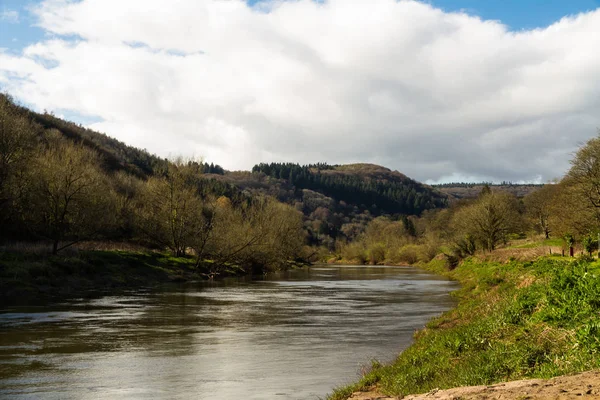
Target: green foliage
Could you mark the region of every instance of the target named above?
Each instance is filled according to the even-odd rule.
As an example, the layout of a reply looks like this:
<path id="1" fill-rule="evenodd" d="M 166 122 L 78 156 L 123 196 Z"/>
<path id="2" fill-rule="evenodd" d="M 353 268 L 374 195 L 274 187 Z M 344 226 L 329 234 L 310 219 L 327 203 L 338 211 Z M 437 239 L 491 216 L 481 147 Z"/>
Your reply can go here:
<path id="1" fill-rule="evenodd" d="M 573 247 L 574 243 L 575 245 L 575 240 L 574 236 L 570 233 L 567 233 L 563 238 L 565 244 L 568 248 Z"/>
<path id="2" fill-rule="evenodd" d="M 595 239 L 592 235 L 588 234 L 583 238 L 582 243 L 585 252 L 587 252 L 589 256 L 591 256 L 593 251 L 598 249 L 598 244 L 597 239 Z"/>
<path id="3" fill-rule="evenodd" d="M 529 243 L 519 244 L 512 247 L 516 248 L 525 249 L 529 248 L 550 247 L 562 247 L 564 244 L 564 240 L 561 238 L 552 238 L 550 239 L 545 239 L 541 241 L 537 240 Z"/>

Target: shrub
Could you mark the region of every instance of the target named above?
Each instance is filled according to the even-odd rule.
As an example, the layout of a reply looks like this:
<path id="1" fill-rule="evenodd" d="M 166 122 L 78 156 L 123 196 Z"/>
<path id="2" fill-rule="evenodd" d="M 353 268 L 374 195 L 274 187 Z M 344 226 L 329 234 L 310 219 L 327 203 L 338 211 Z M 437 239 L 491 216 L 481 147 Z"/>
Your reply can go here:
<path id="1" fill-rule="evenodd" d="M 418 259 L 420 262 L 427 263 L 429 262 L 437 256 L 439 252 L 439 248 L 436 244 L 432 243 L 426 243 L 419 246 Z"/>
<path id="2" fill-rule="evenodd" d="M 596 240 L 590 235 L 586 235 L 583 239 L 582 244 L 585 251 L 586 252 L 591 256 L 592 252 L 598 248 L 598 244 Z"/>
<path id="3" fill-rule="evenodd" d="M 377 243 L 368 250 L 370 264 L 380 264 L 384 262 L 386 258 L 386 250 L 385 246 L 381 243 Z"/>
<path id="4" fill-rule="evenodd" d="M 415 245 L 406 245 L 399 249 L 398 254 L 398 258 L 400 262 L 404 262 L 408 264 L 415 264 L 419 259 L 419 246 Z"/>
<path id="5" fill-rule="evenodd" d="M 343 258 L 349 261 L 355 261 L 364 264 L 368 259 L 364 245 L 360 242 L 353 242 L 348 244 L 342 248 L 342 254 Z"/>

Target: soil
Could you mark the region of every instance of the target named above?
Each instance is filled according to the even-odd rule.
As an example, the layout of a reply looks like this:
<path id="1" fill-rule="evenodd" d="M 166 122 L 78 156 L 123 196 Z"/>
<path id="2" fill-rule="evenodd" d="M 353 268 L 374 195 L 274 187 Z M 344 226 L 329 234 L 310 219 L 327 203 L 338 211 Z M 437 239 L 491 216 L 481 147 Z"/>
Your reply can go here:
<path id="1" fill-rule="evenodd" d="M 382 395 L 373 387 L 370 391 L 354 393 L 349 399 L 354 400 L 393 400 L 397 399 L 410 400 L 460 400 L 475 399 L 479 400 L 538 399 L 558 399 L 562 400 L 573 399 L 600 399 L 600 371 L 590 371 L 584 373 L 568 376 L 561 376 L 546 380 L 538 379 L 514 381 L 484 386 L 461 387 L 445 390 L 433 390 L 429 393 L 402 397 L 389 397 Z"/>

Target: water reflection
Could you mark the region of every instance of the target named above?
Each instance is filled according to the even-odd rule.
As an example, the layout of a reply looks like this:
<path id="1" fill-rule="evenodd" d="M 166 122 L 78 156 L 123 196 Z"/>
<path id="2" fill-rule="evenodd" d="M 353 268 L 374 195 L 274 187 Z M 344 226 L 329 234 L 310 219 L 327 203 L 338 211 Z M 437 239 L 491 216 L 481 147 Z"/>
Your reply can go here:
<path id="1" fill-rule="evenodd" d="M 414 330 L 424 325 L 427 320 L 452 306 L 448 292 L 456 287 L 454 283 L 408 267 L 315 267 L 273 274 L 253 280 L 247 278 L 165 287 L 158 290 L 141 290 L 118 296 L 108 296 L 92 300 L 82 299 L 41 307 L 4 309 L 0 314 L 0 395 L 12 398 L 101 399 L 123 398 L 232 399 L 302 399 L 324 397 L 333 387 L 353 380 L 361 368 L 373 358 L 388 361 L 409 344 Z"/>

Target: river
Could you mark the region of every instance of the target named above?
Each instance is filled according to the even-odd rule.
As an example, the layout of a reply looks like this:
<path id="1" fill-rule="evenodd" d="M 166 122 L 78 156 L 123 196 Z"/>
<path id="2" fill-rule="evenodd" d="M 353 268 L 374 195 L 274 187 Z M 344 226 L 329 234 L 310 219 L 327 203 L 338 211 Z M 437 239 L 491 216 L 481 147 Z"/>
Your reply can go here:
<path id="1" fill-rule="evenodd" d="M 455 305 L 449 294 L 458 284 L 412 267 L 317 266 L 298 270 L 274 273 L 258 278 L 238 278 L 138 290 L 88 299 L 77 299 L 35 307 L 0 307 L 0 398 L 35 399 L 322 399 L 335 387 L 355 381 L 373 358 L 387 363 L 411 343 L 414 331 L 424 326 L 426 321 Z"/>

